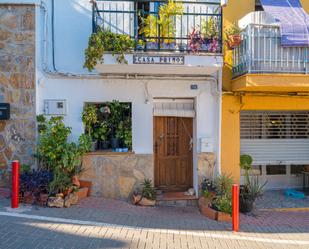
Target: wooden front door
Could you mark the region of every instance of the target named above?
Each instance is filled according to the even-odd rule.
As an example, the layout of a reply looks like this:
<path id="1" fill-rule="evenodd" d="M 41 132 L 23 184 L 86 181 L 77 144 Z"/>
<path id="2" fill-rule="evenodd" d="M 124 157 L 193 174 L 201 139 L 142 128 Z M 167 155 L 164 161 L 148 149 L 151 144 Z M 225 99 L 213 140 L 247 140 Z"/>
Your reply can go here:
<path id="1" fill-rule="evenodd" d="M 193 186 L 193 139 L 192 141 L 193 133 L 193 118 L 169 117 L 154 117 L 154 132 L 155 176 L 155 187 L 156 187 L 166 192 L 186 191 Z"/>

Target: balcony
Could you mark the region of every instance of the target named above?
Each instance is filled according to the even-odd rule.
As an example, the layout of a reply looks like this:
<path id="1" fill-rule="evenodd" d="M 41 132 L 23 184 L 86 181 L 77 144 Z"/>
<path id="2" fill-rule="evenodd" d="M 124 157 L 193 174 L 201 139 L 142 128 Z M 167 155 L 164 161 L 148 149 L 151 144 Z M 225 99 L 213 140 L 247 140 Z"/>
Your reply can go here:
<path id="1" fill-rule="evenodd" d="M 264 12 L 253 12 L 242 19 L 239 23 L 243 29 L 241 45 L 233 49 L 233 90 L 274 90 L 291 91 L 295 90 L 300 91 L 308 91 L 309 82 L 306 76 L 309 72 L 309 47 L 282 47 L 279 24 Z"/>
<path id="2" fill-rule="evenodd" d="M 119 65 L 111 52 L 104 55 L 104 63 L 100 63 L 95 67 L 98 72 L 103 73 L 132 73 L 153 74 L 154 72 L 162 74 L 201 74 L 211 74 L 218 70 L 222 65 L 222 19 L 220 1 L 214 0 L 206 2 L 202 1 L 168 1 L 128 0 L 124 1 L 116 0 L 98 0 L 93 2 L 93 33 L 97 32 L 98 29 L 111 31 L 112 33 L 126 35 L 134 42 L 134 46 L 130 52 L 126 51 L 124 57 L 127 63 Z"/>

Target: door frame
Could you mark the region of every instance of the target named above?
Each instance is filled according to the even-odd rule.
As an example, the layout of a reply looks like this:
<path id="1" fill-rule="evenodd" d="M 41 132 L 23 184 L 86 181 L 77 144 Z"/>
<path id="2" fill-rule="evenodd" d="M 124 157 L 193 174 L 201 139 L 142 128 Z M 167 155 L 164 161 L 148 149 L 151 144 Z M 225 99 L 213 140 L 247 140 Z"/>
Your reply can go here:
<path id="1" fill-rule="evenodd" d="M 192 137 L 193 141 L 192 152 L 192 171 L 193 169 L 192 176 L 192 184 L 195 191 L 195 196 L 198 196 L 198 181 L 197 154 L 197 146 L 196 141 L 197 141 L 196 137 L 197 133 L 196 122 L 196 117 L 192 117 Z M 155 150 L 155 124 L 154 126 L 156 116 L 153 115 L 153 129 L 152 127 L 153 133 L 153 143 L 152 141 L 153 149 L 153 166 L 154 164 L 153 171 L 154 180 L 153 182 L 155 186 L 156 170 Z M 177 118 L 182 118 L 179 116 L 177 116 Z M 195 98 L 194 101 L 196 103 Z"/>

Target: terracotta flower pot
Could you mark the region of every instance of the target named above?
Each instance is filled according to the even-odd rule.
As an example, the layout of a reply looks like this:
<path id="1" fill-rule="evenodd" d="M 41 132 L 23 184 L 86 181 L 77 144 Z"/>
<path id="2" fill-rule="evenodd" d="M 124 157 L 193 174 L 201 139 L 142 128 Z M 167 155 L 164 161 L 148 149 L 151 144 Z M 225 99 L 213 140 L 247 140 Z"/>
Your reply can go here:
<path id="1" fill-rule="evenodd" d="M 67 189 L 63 191 L 63 193 L 64 197 L 68 195 L 72 192 L 72 188 L 67 188 Z"/>
<path id="2" fill-rule="evenodd" d="M 80 187 L 80 183 L 79 179 L 77 175 L 73 175 L 75 176 L 72 176 L 72 184 L 78 187 Z"/>
<path id="3" fill-rule="evenodd" d="M 82 180 L 78 180 L 80 181 L 80 188 L 88 188 L 87 196 L 89 197 L 91 195 L 92 183 L 91 181 Z"/>
<path id="4" fill-rule="evenodd" d="M 241 35 L 229 35 L 228 37 L 227 44 L 229 49 L 232 49 L 240 45 L 242 40 L 241 37 Z"/>
<path id="5" fill-rule="evenodd" d="M 156 202 L 156 200 L 151 200 L 141 196 L 142 195 L 135 195 L 133 194 L 131 199 L 132 203 L 132 204 L 136 205 L 145 206 L 155 206 Z"/>
<path id="6" fill-rule="evenodd" d="M 46 206 L 47 205 L 48 197 L 49 197 L 48 194 L 44 193 L 40 193 L 39 197 L 39 201 L 38 202 L 40 206 Z"/>
<path id="7" fill-rule="evenodd" d="M 34 202 L 34 197 L 32 192 L 28 191 L 27 190 L 24 194 L 23 202 L 26 204 L 33 204 Z"/>

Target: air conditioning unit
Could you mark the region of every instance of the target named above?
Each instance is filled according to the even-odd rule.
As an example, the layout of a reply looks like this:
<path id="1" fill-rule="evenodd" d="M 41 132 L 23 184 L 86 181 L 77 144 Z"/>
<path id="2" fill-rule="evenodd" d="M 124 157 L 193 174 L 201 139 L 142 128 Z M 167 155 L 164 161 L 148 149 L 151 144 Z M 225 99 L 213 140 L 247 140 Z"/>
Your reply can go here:
<path id="1" fill-rule="evenodd" d="M 46 115 L 65 116 L 67 113 L 67 102 L 66 100 L 48 99 L 46 100 L 44 100 L 44 114 Z"/>

